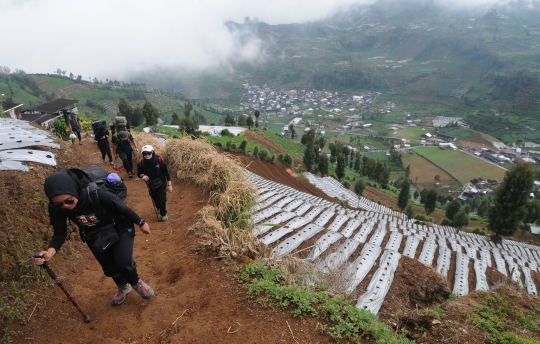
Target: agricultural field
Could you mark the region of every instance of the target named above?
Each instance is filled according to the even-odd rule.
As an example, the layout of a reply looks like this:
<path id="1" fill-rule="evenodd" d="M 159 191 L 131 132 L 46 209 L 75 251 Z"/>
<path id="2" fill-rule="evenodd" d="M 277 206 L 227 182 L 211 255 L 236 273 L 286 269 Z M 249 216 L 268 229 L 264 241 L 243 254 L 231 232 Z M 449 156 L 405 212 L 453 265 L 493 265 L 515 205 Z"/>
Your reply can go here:
<path id="1" fill-rule="evenodd" d="M 402 138 L 417 139 L 422 135 L 423 135 L 430 132 L 432 130 L 428 128 L 416 127 L 409 127 L 397 131 L 396 137 Z"/>
<path id="2" fill-rule="evenodd" d="M 439 174 L 440 180 L 439 182 L 442 187 L 448 185 L 452 187 L 460 185 L 461 183 L 439 167 L 437 166 L 427 159 L 415 154 L 408 154 L 402 156 L 403 165 L 406 166 L 410 165 L 410 173 L 409 178 L 414 181 L 419 189 L 428 188 L 435 188 L 436 186 L 435 176 Z"/>
<path id="3" fill-rule="evenodd" d="M 501 167 L 478 158 L 458 150 L 453 150 L 449 149 L 443 150 L 437 147 L 416 147 L 414 152 L 424 157 L 445 171 L 463 184 L 468 183 L 471 179 L 480 177 L 486 179 L 491 179 L 502 180 L 506 171 Z"/>
<path id="4" fill-rule="evenodd" d="M 42 78 L 47 82 L 53 86 L 57 88 L 60 88 L 71 85 L 75 82 L 73 80 L 66 78 L 53 76 L 47 75 L 41 75 Z"/>

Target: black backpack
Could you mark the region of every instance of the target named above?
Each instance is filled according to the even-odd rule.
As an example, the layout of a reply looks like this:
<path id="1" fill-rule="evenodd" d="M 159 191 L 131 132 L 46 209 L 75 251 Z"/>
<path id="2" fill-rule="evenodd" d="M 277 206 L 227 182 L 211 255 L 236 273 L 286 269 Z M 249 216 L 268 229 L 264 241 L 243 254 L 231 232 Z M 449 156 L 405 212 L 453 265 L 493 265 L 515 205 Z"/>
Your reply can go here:
<path id="1" fill-rule="evenodd" d="M 69 171 L 76 175 L 79 180 L 86 186 L 92 205 L 102 209 L 97 190 L 103 187 L 105 187 L 123 201 L 127 198 L 127 188 L 122 179 L 118 184 L 113 184 L 108 181 L 107 177 L 110 173 L 105 170 L 100 166 L 96 164 L 92 164 L 82 169 L 69 169 Z"/>
<path id="2" fill-rule="evenodd" d="M 92 128 L 94 136 L 94 138 L 97 142 L 99 139 L 99 137 L 103 136 L 100 133 L 100 126 L 102 126 L 102 121 L 97 120 L 92 122 Z"/>

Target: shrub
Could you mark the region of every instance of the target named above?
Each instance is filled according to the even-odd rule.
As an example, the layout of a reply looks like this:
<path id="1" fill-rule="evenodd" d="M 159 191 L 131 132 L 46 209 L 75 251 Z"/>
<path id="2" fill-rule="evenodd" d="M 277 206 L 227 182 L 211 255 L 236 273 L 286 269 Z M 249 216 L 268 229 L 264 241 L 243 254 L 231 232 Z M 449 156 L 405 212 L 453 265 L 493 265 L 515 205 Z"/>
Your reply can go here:
<path id="1" fill-rule="evenodd" d="M 450 226 L 452 225 L 452 221 L 447 218 L 443 218 L 440 223 L 440 225 L 446 226 Z"/>
<path id="2" fill-rule="evenodd" d="M 485 228 L 479 227 L 477 226 L 473 228 L 472 232 L 476 234 L 484 235 L 484 237 L 487 233 Z"/>
<path id="3" fill-rule="evenodd" d="M 433 218 L 428 216 L 424 214 L 416 214 L 414 218 L 421 221 L 428 222 L 433 222 Z"/>
<path id="4" fill-rule="evenodd" d="M 259 151 L 258 146 L 255 146 L 253 150 L 253 154 L 255 157 L 259 157 L 258 156 Z"/>
<path id="5" fill-rule="evenodd" d="M 350 182 L 348 180 L 344 180 L 342 184 L 346 189 L 350 189 Z"/>
<path id="6" fill-rule="evenodd" d="M 217 142 L 213 144 L 218 147 L 222 147 L 222 143 L 221 142 Z"/>
<path id="7" fill-rule="evenodd" d="M 219 133 L 223 136 L 233 137 L 236 136 L 227 129 L 224 129 Z"/>
<path id="8" fill-rule="evenodd" d="M 268 153 L 269 152 L 265 149 L 261 149 L 258 153 L 258 157 L 263 161 L 267 159 Z"/>
<path id="9" fill-rule="evenodd" d="M 284 167 L 288 168 L 291 167 L 293 161 L 291 156 L 288 154 L 284 154 L 280 153 L 279 155 L 278 153 L 278 160 L 282 163 Z"/>
<path id="10" fill-rule="evenodd" d="M 231 148 L 231 150 L 236 151 L 237 149 L 237 147 L 235 143 L 232 143 Z"/>
<path id="11" fill-rule="evenodd" d="M 240 145 L 239 148 L 239 150 L 243 152 L 245 155 L 247 145 L 247 141 L 245 140 L 243 140 Z"/>

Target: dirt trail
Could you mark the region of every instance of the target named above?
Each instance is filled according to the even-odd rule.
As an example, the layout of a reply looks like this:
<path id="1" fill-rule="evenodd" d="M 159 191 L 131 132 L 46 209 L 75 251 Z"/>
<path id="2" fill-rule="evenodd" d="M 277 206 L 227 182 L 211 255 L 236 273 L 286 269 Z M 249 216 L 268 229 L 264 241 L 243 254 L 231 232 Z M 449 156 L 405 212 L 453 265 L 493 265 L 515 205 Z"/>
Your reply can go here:
<path id="1" fill-rule="evenodd" d="M 173 193 L 168 195 L 169 222 L 157 223 L 146 187 L 140 180 L 130 179 L 122 172 L 128 191 L 127 204 L 149 222 L 152 231 L 149 236 L 138 232 L 135 242 L 135 256 L 140 276 L 155 289 L 155 298 L 146 302 L 133 291 L 121 306 L 115 307 L 109 304 L 116 287 L 111 279 L 106 277 L 86 246 L 80 240 L 77 233 L 72 233 L 72 238 L 52 260 L 51 266 L 83 310 L 92 317 L 90 324 L 83 323 L 82 318 L 58 287 L 53 285 L 40 291 L 33 300 L 36 306 L 27 325 L 13 329 L 21 334 L 14 341 L 22 343 L 49 341 L 53 338 L 55 343 L 294 343 L 289 325 L 298 343 L 331 343 L 331 338 L 319 334 L 317 321 L 313 319 L 294 319 L 285 311 L 274 312 L 263 308 L 246 299 L 245 292 L 230 278 L 233 268 L 200 247 L 194 234 L 186 231 L 194 221 L 196 212 L 208 201 L 208 197 L 193 185 L 183 184 L 173 179 Z M 97 146 L 89 139 L 85 139 L 83 146 L 74 146 L 77 153 L 86 158 L 86 164 L 99 163 L 106 169 L 112 172 L 113 168 L 102 163 Z"/>

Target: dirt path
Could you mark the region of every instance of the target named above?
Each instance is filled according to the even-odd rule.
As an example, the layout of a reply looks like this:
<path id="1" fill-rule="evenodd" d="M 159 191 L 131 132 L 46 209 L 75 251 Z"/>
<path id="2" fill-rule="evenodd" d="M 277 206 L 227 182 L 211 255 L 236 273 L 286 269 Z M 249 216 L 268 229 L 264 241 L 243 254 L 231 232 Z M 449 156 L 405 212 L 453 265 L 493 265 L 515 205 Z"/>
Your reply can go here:
<path id="1" fill-rule="evenodd" d="M 135 256 L 140 276 L 155 289 L 155 298 L 146 302 L 133 291 L 121 306 L 115 307 L 109 304 L 116 287 L 111 279 L 106 277 L 86 246 L 80 240 L 77 233 L 72 234 L 72 238 L 52 260 L 51 266 L 83 310 L 92 317 L 90 324 L 83 323 L 82 318 L 58 287 L 53 285 L 37 292 L 33 300 L 35 308 L 27 325 L 14 329 L 21 334 L 15 339 L 15 343 L 23 343 L 47 341 L 57 343 L 293 343 L 289 324 L 298 343 L 324 343 L 331 342 L 330 338 L 319 334 L 317 321 L 312 319 L 303 320 L 291 318 L 288 312 L 264 309 L 246 299 L 245 293 L 231 278 L 234 267 L 221 261 L 200 247 L 194 234 L 186 230 L 194 222 L 195 214 L 209 199 L 194 186 L 173 180 L 174 191 L 169 196 L 168 204 L 170 221 L 160 224 L 156 220 L 147 191 L 141 181 L 128 178 L 123 172 L 128 191 L 127 204 L 149 222 L 152 231 L 149 236 L 138 232 L 135 243 Z M 111 167 L 102 163 L 96 144 L 85 138 L 83 146 L 73 147 L 87 159 L 85 163 L 100 163 L 107 170 L 113 171 Z"/>

